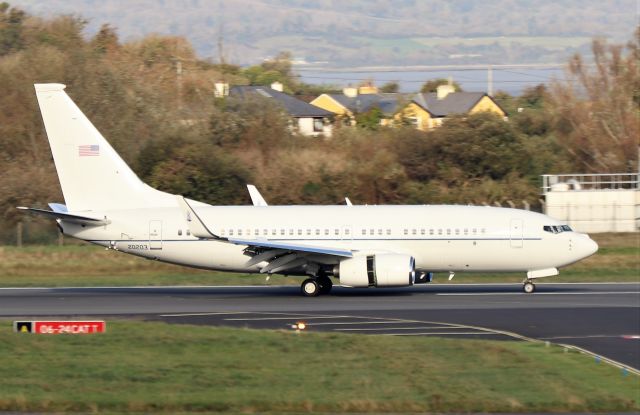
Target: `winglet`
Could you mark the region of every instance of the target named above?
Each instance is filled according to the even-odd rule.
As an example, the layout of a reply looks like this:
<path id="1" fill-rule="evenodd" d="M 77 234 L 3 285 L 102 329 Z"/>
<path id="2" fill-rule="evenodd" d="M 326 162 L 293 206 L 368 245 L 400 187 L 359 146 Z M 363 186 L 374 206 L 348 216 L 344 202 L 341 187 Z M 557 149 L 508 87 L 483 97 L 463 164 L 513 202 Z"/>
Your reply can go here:
<path id="1" fill-rule="evenodd" d="M 182 195 L 176 195 L 176 199 L 179 205 L 182 209 L 185 214 L 189 230 L 193 236 L 200 238 L 209 239 L 222 239 L 211 231 L 208 228 Z"/>
<path id="2" fill-rule="evenodd" d="M 255 186 L 250 184 L 247 184 L 247 188 L 249 192 L 252 202 L 254 206 L 268 206 L 268 204 Z"/>

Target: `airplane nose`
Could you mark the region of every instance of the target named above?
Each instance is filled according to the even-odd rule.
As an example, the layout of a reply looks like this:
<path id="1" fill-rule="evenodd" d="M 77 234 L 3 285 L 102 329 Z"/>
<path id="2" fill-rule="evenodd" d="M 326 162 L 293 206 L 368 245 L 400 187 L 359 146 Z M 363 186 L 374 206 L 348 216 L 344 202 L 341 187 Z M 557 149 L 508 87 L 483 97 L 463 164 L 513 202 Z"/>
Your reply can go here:
<path id="1" fill-rule="evenodd" d="M 599 247 L 597 243 L 591 239 L 586 233 L 583 238 L 580 238 L 577 242 L 579 252 L 582 258 L 588 257 L 596 253 Z"/>

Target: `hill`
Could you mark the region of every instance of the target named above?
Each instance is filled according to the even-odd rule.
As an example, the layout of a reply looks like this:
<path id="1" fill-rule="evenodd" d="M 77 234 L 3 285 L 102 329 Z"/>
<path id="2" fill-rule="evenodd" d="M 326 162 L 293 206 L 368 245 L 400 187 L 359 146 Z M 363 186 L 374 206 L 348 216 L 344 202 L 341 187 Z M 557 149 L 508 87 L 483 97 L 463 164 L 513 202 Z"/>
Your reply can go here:
<path id="1" fill-rule="evenodd" d="M 433 65 L 437 64 L 562 62 L 575 52 L 588 53 L 590 40 L 595 36 L 607 37 L 615 41 L 628 40 L 636 23 L 636 2 L 632 0 L 615 0 L 604 2 L 593 0 L 537 1 L 534 8 L 531 2 L 513 0 L 461 1 L 373 0 L 352 0 L 348 2 L 331 0 L 135 0 L 125 2 L 114 0 L 49 0 L 45 2 L 15 0 L 10 3 L 44 18 L 63 13 L 79 15 L 89 20 L 87 31 L 90 36 L 105 22 L 115 26 L 123 40 L 138 39 L 150 33 L 156 33 L 186 36 L 196 48 L 198 55 L 218 59 L 222 55 L 228 63 L 253 64 L 284 50 L 291 51 L 295 57 L 308 62 L 327 62 L 333 66 L 372 65 Z"/>

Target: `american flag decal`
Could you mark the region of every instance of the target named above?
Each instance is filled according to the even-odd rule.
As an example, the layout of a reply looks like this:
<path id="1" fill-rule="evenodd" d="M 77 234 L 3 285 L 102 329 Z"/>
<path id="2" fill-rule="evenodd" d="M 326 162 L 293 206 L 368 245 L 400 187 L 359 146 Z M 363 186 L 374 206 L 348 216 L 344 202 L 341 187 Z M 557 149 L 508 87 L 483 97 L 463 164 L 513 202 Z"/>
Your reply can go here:
<path id="1" fill-rule="evenodd" d="M 99 145 L 81 145 L 79 146 L 78 147 L 78 153 L 79 157 L 92 156 L 99 156 Z"/>

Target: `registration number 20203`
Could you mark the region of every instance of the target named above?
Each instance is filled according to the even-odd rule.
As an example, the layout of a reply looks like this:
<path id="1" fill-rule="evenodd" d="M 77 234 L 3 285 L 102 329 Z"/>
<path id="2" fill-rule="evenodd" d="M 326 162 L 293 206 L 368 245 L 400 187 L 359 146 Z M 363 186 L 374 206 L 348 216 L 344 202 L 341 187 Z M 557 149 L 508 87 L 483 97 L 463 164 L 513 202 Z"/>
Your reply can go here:
<path id="1" fill-rule="evenodd" d="M 128 249 L 135 250 L 147 250 L 149 249 L 147 244 L 128 244 L 127 247 Z"/>

